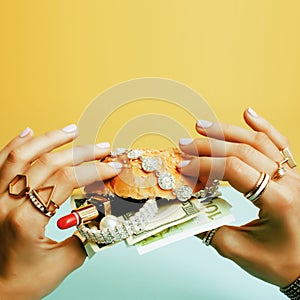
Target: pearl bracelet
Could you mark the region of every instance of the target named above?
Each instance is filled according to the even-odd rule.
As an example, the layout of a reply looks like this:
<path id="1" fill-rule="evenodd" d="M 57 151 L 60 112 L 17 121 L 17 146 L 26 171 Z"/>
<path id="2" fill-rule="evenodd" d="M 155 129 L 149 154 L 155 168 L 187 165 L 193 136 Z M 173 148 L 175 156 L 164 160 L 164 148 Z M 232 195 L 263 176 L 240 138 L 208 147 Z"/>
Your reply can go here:
<path id="1" fill-rule="evenodd" d="M 299 300 L 300 298 L 300 277 L 298 277 L 295 281 L 288 286 L 284 288 L 280 288 L 280 291 L 286 295 L 286 296 L 292 300 Z"/>
<path id="2" fill-rule="evenodd" d="M 122 220 L 122 219 L 112 215 L 108 215 L 102 218 L 100 222 L 100 231 L 96 226 L 91 228 L 88 227 L 83 224 L 81 224 L 77 227 L 80 234 L 88 240 L 94 242 L 98 244 L 108 244 L 115 243 L 128 238 L 130 236 L 139 232 L 145 228 L 157 213 L 158 209 L 156 201 L 151 199 L 146 201 L 144 205 L 134 215 L 130 216 L 128 220 Z"/>

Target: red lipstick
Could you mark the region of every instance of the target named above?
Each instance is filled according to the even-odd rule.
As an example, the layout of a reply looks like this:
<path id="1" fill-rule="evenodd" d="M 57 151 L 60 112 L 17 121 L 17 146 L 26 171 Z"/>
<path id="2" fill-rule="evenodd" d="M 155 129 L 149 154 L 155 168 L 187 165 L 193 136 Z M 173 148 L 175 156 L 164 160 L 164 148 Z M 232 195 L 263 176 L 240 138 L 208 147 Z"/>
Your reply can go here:
<path id="1" fill-rule="evenodd" d="M 71 227 L 76 226 L 82 223 L 85 223 L 92 220 L 96 219 L 99 215 L 99 213 L 94 204 L 88 204 L 76 209 L 72 210 L 72 211 L 69 215 L 64 216 L 57 221 L 57 226 L 61 229 L 67 229 Z"/>

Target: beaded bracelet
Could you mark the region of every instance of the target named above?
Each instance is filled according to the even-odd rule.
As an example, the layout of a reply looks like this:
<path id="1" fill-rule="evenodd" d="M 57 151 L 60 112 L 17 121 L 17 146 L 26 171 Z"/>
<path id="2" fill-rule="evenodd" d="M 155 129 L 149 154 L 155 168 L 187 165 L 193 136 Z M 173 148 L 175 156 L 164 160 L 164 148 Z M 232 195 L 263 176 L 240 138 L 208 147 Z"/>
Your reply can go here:
<path id="1" fill-rule="evenodd" d="M 280 288 L 280 291 L 283 293 L 292 300 L 299 300 L 300 298 L 300 277 L 299 277 L 292 283 L 288 286 L 284 288 Z"/>
<path id="2" fill-rule="evenodd" d="M 206 232 L 205 236 L 203 238 L 202 242 L 207 246 L 209 246 L 211 243 L 213 237 L 218 229 L 219 228 L 215 228 L 211 230 Z"/>

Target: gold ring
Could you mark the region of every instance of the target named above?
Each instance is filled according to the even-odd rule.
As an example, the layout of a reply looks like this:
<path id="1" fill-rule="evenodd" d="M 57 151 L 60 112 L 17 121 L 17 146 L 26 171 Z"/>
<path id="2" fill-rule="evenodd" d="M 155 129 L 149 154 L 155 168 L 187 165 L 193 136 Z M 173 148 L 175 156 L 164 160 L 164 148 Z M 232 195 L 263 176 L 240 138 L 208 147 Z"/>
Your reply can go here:
<path id="1" fill-rule="evenodd" d="M 261 174 L 254 188 L 255 189 L 253 189 L 247 193 L 244 194 L 245 197 L 252 202 L 254 202 L 259 199 L 266 189 L 270 181 L 270 175 L 264 172 L 259 173 Z"/>
<path id="2" fill-rule="evenodd" d="M 287 147 L 285 148 L 280 151 L 284 158 L 288 160 L 286 161 L 290 168 L 294 168 L 296 167 L 296 163 L 290 150 Z"/>
<path id="3" fill-rule="evenodd" d="M 288 158 L 285 158 L 284 160 L 280 162 L 276 162 L 278 166 L 277 170 L 276 171 L 272 177 L 272 179 L 278 179 L 282 177 L 286 174 L 287 170 L 283 167 L 283 164 L 288 162 Z"/>
<path id="4" fill-rule="evenodd" d="M 49 217 L 51 217 L 55 214 L 57 209 L 59 209 L 59 205 L 56 204 L 52 199 L 53 194 L 56 186 L 54 184 L 53 186 L 49 186 L 35 189 L 28 193 L 29 198 L 34 206 L 45 215 Z"/>
<path id="5" fill-rule="evenodd" d="M 25 196 L 25 195 L 29 193 L 30 189 L 28 181 L 28 175 L 18 174 L 11 180 L 8 186 L 8 194 L 16 198 L 21 198 Z"/>

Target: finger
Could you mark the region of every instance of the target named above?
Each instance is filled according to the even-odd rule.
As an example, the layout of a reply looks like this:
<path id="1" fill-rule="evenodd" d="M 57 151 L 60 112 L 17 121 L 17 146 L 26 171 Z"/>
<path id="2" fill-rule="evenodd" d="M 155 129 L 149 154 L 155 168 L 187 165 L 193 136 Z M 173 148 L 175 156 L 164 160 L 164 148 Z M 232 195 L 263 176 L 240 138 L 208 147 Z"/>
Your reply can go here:
<path id="1" fill-rule="evenodd" d="M 69 166 L 76 166 L 82 164 L 82 163 L 101 159 L 108 155 L 110 150 L 110 144 L 105 142 L 94 145 L 84 145 L 61 151 L 57 152 L 47 153 L 43 155 L 32 165 L 28 171 L 24 173 L 30 179 L 30 183 L 31 187 L 37 187 L 43 183 L 49 177 L 60 169 Z"/>
<path id="2" fill-rule="evenodd" d="M 208 177 L 221 180 L 228 181 L 233 188 L 242 193 L 245 194 L 256 190 L 258 182 L 261 177 L 262 173 L 245 163 L 236 157 L 217 158 L 201 157 L 197 157 L 190 160 L 181 161 L 178 166 L 179 171 L 186 176 L 199 177 Z M 281 204 L 280 196 L 283 192 L 283 188 L 282 184 L 287 176 L 284 176 L 279 182 L 272 181 L 268 181 L 262 193 L 258 199 L 252 203 L 269 214 L 270 215 L 278 215 L 277 207 Z"/>
<path id="3" fill-rule="evenodd" d="M 21 146 L 23 144 L 33 139 L 34 134 L 32 129 L 28 127 L 27 127 L 16 137 L 5 146 L 0 152 L 0 169 L 1 167 L 7 158 L 9 154 L 12 150 L 17 148 Z"/>
<path id="4" fill-rule="evenodd" d="M 22 174 L 30 165 L 34 161 L 39 157 L 44 154 L 75 139 L 78 133 L 76 125 L 72 124 L 60 130 L 52 131 L 38 137 L 20 145 L 20 147 L 13 149 L 9 154 L 5 163 L 4 163 L 0 172 L 2 179 L 0 183 L 0 192 L 6 190 L 8 183 L 14 178 L 16 174 Z"/>
<path id="5" fill-rule="evenodd" d="M 258 179 L 260 175 L 259 171 L 251 167 L 239 159 L 235 157 L 216 158 L 204 157 L 196 157 L 190 160 L 182 161 L 178 166 L 179 171 L 183 174 L 187 176 L 195 177 L 202 176 L 209 176 L 213 173 L 214 178 L 221 180 L 227 181 L 235 188 L 241 192 L 244 193 L 249 190 L 254 186 Z"/>
<path id="6" fill-rule="evenodd" d="M 115 176 L 121 171 L 122 165 L 117 162 L 104 163 L 94 162 L 74 167 L 68 167 L 61 169 L 45 182 L 43 184 L 40 188 L 47 187 L 54 187 L 51 199 L 58 207 L 67 200 L 75 189 L 96 181 L 106 180 Z M 24 197 L 22 202 L 19 198 L 15 208 L 11 210 L 11 214 L 18 212 L 19 214 L 17 219 L 24 219 L 28 223 L 32 222 L 35 224 L 40 224 L 40 226 L 33 230 L 33 236 L 39 234 L 41 237 L 44 233 L 44 228 L 49 221 L 49 217 L 44 214 L 28 197 Z M 53 203 L 49 202 L 49 194 L 43 195 L 39 194 L 39 195 L 43 202 L 49 204 L 48 211 L 53 211 L 56 209 Z M 22 215 L 22 218 L 18 217 Z"/>
<path id="7" fill-rule="evenodd" d="M 227 181 L 238 191 L 245 194 L 257 188 L 256 186 L 261 175 L 259 171 L 243 162 L 238 158 L 233 156 L 233 157 L 220 158 L 200 157 L 196 157 L 190 160 L 180 162 L 177 169 L 183 174 L 187 176 L 197 177 L 204 176 Z M 255 205 L 261 207 L 263 201 L 268 209 L 274 202 L 273 195 L 274 197 L 274 187 L 278 185 L 276 182 L 270 181 L 262 196 L 258 200 L 254 202 Z"/>
<path id="8" fill-rule="evenodd" d="M 205 120 L 199 120 L 196 125 L 196 129 L 199 133 L 203 135 L 221 140 L 225 140 L 229 142 L 242 143 L 247 144 L 251 146 L 271 159 L 275 161 L 282 161 L 282 156 L 279 150 L 266 134 L 263 132 L 259 132 L 253 131 L 243 128 L 229 124 L 222 124 L 209 122 Z"/>
<path id="9" fill-rule="evenodd" d="M 273 126 L 267 121 L 263 118 L 258 115 L 253 109 L 249 108 L 248 109 L 244 111 L 244 118 L 246 122 L 253 130 L 265 133 L 280 151 L 284 148 L 289 147 L 289 143 L 286 137 L 285 137 Z"/>
<path id="10" fill-rule="evenodd" d="M 122 164 L 115 162 L 106 163 L 98 162 L 94 162 L 72 167 L 67 167 L 59 170 L 50 178 L 44 182 L 42 186 L 51 186 L 55 185 L 56 187 L 54 191 L 52 199 L 59 206 L 69 198 L 74 189 L 79 188 L 92 183 L 96 181 L 103 181 L 111 178 L 119 174 L 122 168 Z"/>
<path id="11" fill-rule="evenodd" d="M 221 157 L 234 156 L 238 158 L 242 161 L 251 166 L 259 171 L 266 172 L 271 175 L 278 169 L 278 164 L 271 159 L 255 149 L 251 146 L 247 144 L 240 143 L 224 142 L 216 139 L 206 138 L 198 138 L 200 139 L 190 140 L 192 141 L 189 145 L 186 139 L 183 140 L 183 144 L 180 143 L 179 145 L 182 151 L 191 155 L 204 156 Z"/>

